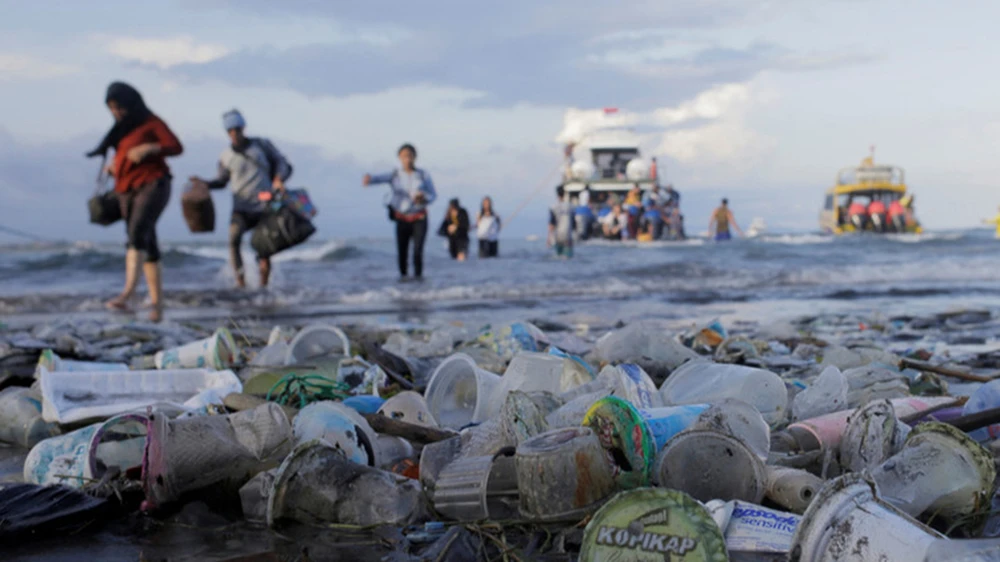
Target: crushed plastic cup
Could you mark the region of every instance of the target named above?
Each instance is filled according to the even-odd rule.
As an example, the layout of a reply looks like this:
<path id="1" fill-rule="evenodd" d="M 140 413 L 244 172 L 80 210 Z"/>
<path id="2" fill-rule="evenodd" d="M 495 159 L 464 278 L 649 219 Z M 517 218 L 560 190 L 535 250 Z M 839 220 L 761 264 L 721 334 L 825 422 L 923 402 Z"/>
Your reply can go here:
<path id="1" fill-rule="evenodd" d="M 698 562 L 702 561 L 723 562 L 729 560 L 724 536 L 709 512 L 703 505 L 681 491 L 656 488 L 645 488 L 618 493 L 591 517 L 585 529 L 579 557 L 579 562 L 600 562 L 614 560 L 637 562 L 652 562 L 677 561 Z"/>
<path id="2" fill-rule="evenodd" d="M 571 369 L 578 372 L 577 376 L 588 381 L 592 380 L 597 377 L 597 372 L 594 367 L 581 357 L 566 352 L 554 346 L 549 348 L 548 354 L 572 360 L 573 364 L 566 367 L 567 369 Z"/>
<path id="3" fill-rule="evenodd" d="M 950 519 L 967 516 L 991 500 L 996 471 L 992 453 L 952 426 L 938 422 L 929 422 L 917 426 L 908 436 L 901 451 L 870 471 L 871 477 L 877 485 L 882 498 L 901 510 L 915 517 L 929 511 Z"/>
<path id="4" fill-rule="evenodd" d="M 664 403 L 670 405 L 697 403 L 713 403 L 729 398 L 733 398 L 745 401 L 755 407 L 772 427 L 782 422 L 787 415 L 788 395 L 785 385 L 781 378 L 774 373 L 766 370 L 743 366 L 727 364 L 721 364 L 703 360 L 689 361 L 672 373 L 660 389 L 660 394 Z"/>
<path id="5" fill-rule="evenodd" d="M 436 481 L 432 498 L 434 510 L 451 519 L 459 521 L 477 521 L 486 519 L 503 520 L 514 518 L 518 513 L 518 488 L 517 475 L 513 457 L 502 455 L 484 455 L 478 456 L 459 457 L 442 469 Z"/>
<path id="6" fill-rule="evenodd" d="M 46 422 L 42 417 L 42 406 L 40 393 L 33 389 L 21 387 L 9 387 L 0 391 L 0 442 L 30 449 L 43 440 L 61 434 L 61 429 L 57 424 Z"/>
<path id="7" fill-rule="evenodd" d="M 544 333 L 535 326 L 527 322 L 518 322 L 507 325 L 503 325 L 496 327 L 488 327 L 478 336 L 478 342 L 494 352 L 506 361 L 510 361 L 516 354 L 523 352 L 534 352 L 539 351 L 538 341 L 545 339 Z"/>
<path id="8" fill-rule="evenodd" d="M 115 466 L 124 474 L 142 466 L 146 444 L 148 419 L 142 415 L 127 414 L 41 441 L 31 449 L 24 463 L 23 473 L 25 482 L 43 485 L 64 485 L 72 487 L 81 487 L 99 479 Z"/>
<path id="9" fill-rule="evenodd" d="M 656 408 L 664 405 L 654 382 L 642 367 L 635 364 L 622 364 L 603 368 L 594 380 L 561 394 L 560 398 L 565 402 L 569 402 L 580 396 L 608 391 L 612 394 L 626 400 L 640 408 Z"/>
<path id="10" fill-rule="evenodd" d="M 441 426 L 451 429 L 460 429 L 472 423 L 480 423 L 489 419 L 489 414 L 496 406 L 490 403 L 502 377 L 479 368 L 471 358 L 461 353 L 456 353 L 446 359 L 435 369 L 424 395 L 431 413 Z"/>
<path id="11" fill-rule="evenodd" d="M 339 450 L 320 440 L 300 444 L 286 457 L 277 470 L 268 498 L 266 520 L 269 527 L 278 527 L 284 520 L 316 525 L 339 523 L 363 526 L 376 525 L 410 525 L 421 519 L 426 512 L 419 483 L 405 477 L 350 461 Z"/>
<path id="12" fill-rule="evenodd" d="M 107 362 L 82 361 L 65 359 L 60 357 L 51 349 L 42 350 L 36 369 L 35 374 L 36 379 L 40 378 L 41 371 L 58 372 L 64 371 L 73 372 L 83 372 L 128 370 L 129 366 L 124 363 Z"/>
<path id="13" fill-rule="evenodd" d="M 234 372 L 203 369 L 178 369 L 173 370 L 123 371 L 74 373 L 70 372 L 43 372 L 40 381 L 43 418 L 47 421 L 65 424 L 105 418 L 155 405 L 166 404 L 181 410 L 198 409 L 213 403 L 221 404 L 225 395 L 242 392 L 242 385 Z"/>
<path id="14" fill-rule="evenodd" d="M 240 488 L 239 492 L 242 510 L 245 519 L 250 522 L 257 523 L 265 523 L 268 499 L 271 491 L 277 470 L 276 468 L 258 473 Z"/>
<path id="15" fill-rule="evenodd" d="M 322 358 L 332 356 L 350 357 L 350 341 L 344 332 L 335 326 L 317 324 L 305 327 L 289 342 L 285 361 L 285 365 L 310 365 L 312 361 Z"/>
<path id="16" fill-rule="evenodd" d="M 522 442 L 542 433 L 548 429 L 545 417 L 551 406 L 548 402 L 549 393 L 539 392 L 526 393 L 519 391 L 513 391 L 505 397 L 499 413 L 482 423 L 465 429 L 461 432 L 462 442 L 462 456 L 474 456 L 493 455 L 507 447 L 515 447 Z"/>
<path id="17" fill-rule="evenodd" d="M 932 544 L 943 536 L 878 497 L 874 483 L 859 474 L 848 474 L 827 483 L 810 505 L 796 529 L 789 558 L 789 562 L 907 562 L 924 560 L 925 554 Z"/>
<path id="18" fill-rule="evenodd" d="M 720 432 L 731 436 L 739 440 L 749 447 L 762 461 L 767 462 L 770 451 L 770 427 L 758 410 L 748 403 L 737 399 L 726 399 L 706 407 L 694 422 L 689 425 L 689 429 L 706 429 Z"/>
<path id="19" fill-rule="evenodd" d="M 657 380 L 663 380 L 675 370 L 685 363 L 698 358 L 698 354 L 672 337 L 662 325 L 646 322 L 638 322 L 608 333 L 597 340 L 594 351 L 596 357 L 603 363 L 635 363 Z"/>
<path id="20" fill-rule="evenodd" d="M 857 472 L 877 466 L 900 451 L 910 430 L 909 426 L 899 421 L 891 404 L 886 399 L 870 403 L 852 413 L 848 420 L 844 434 L 839 447 L 840 463 L 844 471 Z"/>
<path id="21" fill-rule="evenodd" d="M 846 409 L 848 405 L 848 380 L 836 366 L 828 366 L 812 382 L 806 389 L 795 396 L 792 405 L 792 418 L 796 421 Z"/>
<path id="22" fill-rule="evenodd" d="M 238 489 L 257 473 L 275 467 L 292 448 L 292 428 L 282 408 L 274 403 L 265 403 L 253 409 L 227 415 L 199 416 L 169 420 L 166 415 L 155 413 L 150 415 L 146 449 L 143 458 L 143 487 L 146 495 L 143 510 L 153 509 L 178 499 L 182 494 L 220 483 Z"/>
<path id="23" fill-rule="evenodd" d="M 529 519 L 544 521 L 578 520 L 594 510 L 616 490 L 610 466 L 606 459 L 604 450 L 595 434 L 589 428 L 576 427 L 551 430 L 522 443 L 517 448 L 515 458 L 521 515 Z"/>
<path id="24" fill-rule="evenodd" d="M 332 401 L 319 401 L 302 408 L 295 417 L 293 425 L 293 435 L 296 444 L 320 440 L 341 451 L 349 461 L 371 466 L 381 466 L 377 435 L 363 417 L 351 408 L 341 403 Z"/>
<path id="25" fill-rule="evenodd" d="M 451 438 L 425 445 L 421 452 L 419 466 L 419 480 L 422 487 L 428 494 L 432 493 L 436 485 L 437 479 L 443 469 L 461 455 L 462 449 L 462 439 L 459 435 Z"/>
<path id="26" fill-rule="evenodd" d="M 882 349 L 862 347 L 856 348 L 848 348 L 840 346 L 828 346 L 822 350 L 821 366 L 835 366 L 842 370 L 846 370 L 865 366 L 874 363 L 881 363 L 892 366 L 898 367 L 901 361 L 899 357 Z"/>
<path id="27" fill-rule="evenodd" d="M 379 408 L 377 413 L 396 420 L 416 425 L 435 428 L 440 427 L 430 411 L 426 399 L 420 394 L 413 391 L 404 391 L 393 396 L 384 402 Z"/>
<path id="28" fill-rule="evenodd" d="M 413 445 L 407 440 L 402 437 L 380 434 L 377 437 L 376 445 L 380 454 L 380 463 L 379 467 L 388 470 L 402 461 L 414 458 L 416 454 Z"/>
<path id="29" fill-rule="evenodd" d="M 776 555 L 786 555 L 790 551 L 795 530 L 801 519 L 798 515 L 772 509 L 751 503 L 736 501 L 712 500 L 704 504 L 724 533 L 731 560 L 750 558 L 755 560 L 764 557 L 769 560 Z"/>
<path id="30" fill-rule="evenodd" d="M 767 480 L 766 497 L 776 504 L 792 512 L 800 514 L 804 512 L 816 497 L 824 484 L 824 480 L 807 471 L 799 469 L 779 466 L 767 466 Z"/>
<path id="31" fill-rule="evenodd" d="M 596 434 L 612 470 L 612 474 L 620 489 L 630 489 L 649 485 L 656 449 L 655 441 L 648 424 L 640 412 L 630 402 L 614 396 L 608 396 L 594 403 L 586 414 L 582 423 Z"/>
<path id="32" fill-rule="evenodd" d="M 554 394 L 561 394 L 572 390 L 592 380 L 589 373 L 579 368 L 573 360 L 549 354 L 529 352 L 523 352 L 515 355 L 501 379 L 485 414 L 487 419 L 497 414 L 504 398 L 513 391 L 532 392 L 548 392 Z"/>
<path id="33" fill-rule="evenodd" d="M 218 328 L 212 336 L 174 348 L 158 352 L 154 357 L 154 366 L 160 370 L 207 368 L 218 370 L 227 369 L 235 363 L 239 355 L 239 349 L 229 330 L 225 328 Z"/>
<path id="34" fill-rule="evenodd" d="M 789 425 L 786 431 L 796 436 L 796 440 L 807 450 L 811 447 L 823 450 L 835 450 L 839 447 L 850 417 L 855 410 L 851 409 L 828 414 Z M 908 397 L 904 398 L 889 400 L 897 417 L 902 418 L 941 406 L 949 405 L 955 403 L 957 399 L 950 397 Z"/>
<path id="35" fill-rule="evenodd" d="M 682 432 L 669 441 L 657 456 L 654 471 L 654 477 L 658 486 L 682 491 L 701 501 L 708 501 L 713 499 L 738 500 L 760 503 L 766 491 L 767 477 L 765 465 L 753 450 L 736 438 L 718 431 L 698 429 Z"/>

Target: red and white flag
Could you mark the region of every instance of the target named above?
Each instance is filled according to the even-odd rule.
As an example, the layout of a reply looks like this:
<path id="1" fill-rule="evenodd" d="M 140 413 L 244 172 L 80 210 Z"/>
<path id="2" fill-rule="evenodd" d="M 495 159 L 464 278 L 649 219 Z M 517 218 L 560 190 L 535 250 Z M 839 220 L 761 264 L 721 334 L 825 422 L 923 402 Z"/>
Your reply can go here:
<path id="1" fill-rule="evenodd" d="M 619 109 L 615 107 L 605 107 L 603 110 L 605 115 L 608 115 L 618 113 Z"/>

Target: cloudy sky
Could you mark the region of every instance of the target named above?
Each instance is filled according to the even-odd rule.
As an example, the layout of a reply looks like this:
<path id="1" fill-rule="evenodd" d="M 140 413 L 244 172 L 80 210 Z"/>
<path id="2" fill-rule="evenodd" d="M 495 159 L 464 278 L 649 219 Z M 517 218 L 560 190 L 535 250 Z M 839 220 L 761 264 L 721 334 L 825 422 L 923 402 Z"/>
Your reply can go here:
<path id="1" fill-rule="evenodd" d="M 857 163 L 874 143 L 878 160 L 904 166 L 924 223 L 933 228 L 969 227 L 1000 204 L 995 151 L 1000 144 L 1000 41 L 997 37 L 1000 3 L 988 1 L 883 0 L 694 0 L 613 2 L 592 0 L 422 1 L 220 0 L 134 1 L 1 0 L 0 9 L 0 225 L 46 236 L 98 240 L 119 239 L 121 229 L 88 226 L 84 207 L 98 163 L 82 158 L 112 122 L 102 102 L 107 83 L 117 79 L 132 83 L 181 138 L 186 154 L 171 161 L 177 194 L 190 174 L 209 175 L 226 141 L 219 116 L 237 106 L 248 119 L 248 134 L 270 137 L 295 165 L 294 185 L 308 186 L 320 209 L 319 224 L 324 237 L 389 236 L 380 191 L 360 188 L 362 173 L 389 170 L 400 142 L 413 142 L 443 197 L 459 196 L 471 207 L 483 195 L 492 194 L 501 213 L 509 214 L 545 187 L 510 224 L 510 234 L 540 233 L 561 153 L 557 138 L 605 106 L 617 107 L 637 124 L 647 155 L 657 155 L 666 176 L 683 192 L 685 212 L 696 231 L 720 196 L 728 196 L 741 223 L 760 215 L 776 228 L 815 230 L 819 203 L 838 168 Z M 161 239 L 188 239 L 176 197 L 161 223 Z M 216 206 L 226 217 L 229 199 L 219 193 Z"/>

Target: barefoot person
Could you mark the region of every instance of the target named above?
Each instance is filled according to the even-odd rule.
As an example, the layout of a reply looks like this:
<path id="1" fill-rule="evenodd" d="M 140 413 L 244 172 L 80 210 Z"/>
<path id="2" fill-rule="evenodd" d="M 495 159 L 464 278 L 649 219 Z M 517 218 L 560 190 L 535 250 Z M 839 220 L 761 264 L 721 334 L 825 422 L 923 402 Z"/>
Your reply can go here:
<path id="1" fill-rule="evenodd" d="M 271 189 L 284 190 L 293 168 L 286 159 L 268 139 L 245 136 L 244 131 L 246 124 L 242 115 L 235 109 L 223 114 L 223 125 L 232 144 L 224 150 L 220 157 L 217 178 L 206 181 L 198 177 L 189 178 L 196 189 L 222 189 L 229 183 L 233 196 L 233 204 L 229 230 L 229 252 L 237 286 L 241 288 L 245 287 L 245 277 L 241 249 L 242 235 L 256 227 L 264 216 L 266 203 L 260 198 L 262 194 L 270 194 Z M 271 269 L 270 259 L 257 256 L 261 287 L 267 287 Z"/>
<path id="2" fill-rule="evenodd" d="M 468 237 L 470 224 L 467 210 L 462 208 L 458 199 L 454 197 L 449 203 L 445 218 L 439 230 L 439 235 L 448 238 L 449 253 L 454 260 L 463 261 L 467 259 L 469 242 Z"/>
<path id="3" fill-rule="evenodd" d="M 728 199 L 724 198 L 721 202 L 721 205 L 714 210 L 710 219 L 709 228 L 709 235 L 714 237 L 715 241 L 724 241 L 731 240 L 732 236 L 730 231 L 730 227 L 734 228 L 741 237 L 744 235 L 736 221 L 728 205 Z"/>
<path id="4" fill-rule="evenodd" d="M 483 198 L 480 211 L 477 215 L 475 224 L 477 231 L 477 236 L 479 243 L 479 258 L 483 259 L 488 258 L 494 258 L 498 256 L 498 238 L 501 227 L 501 218 L 494 212 L 492 200 L 489 196 Z"/>
<path id="5" fill-rule="evenodd" d="M 433 203 L 436 197 L 436 190 L 429 174 L 423 170 L 415 167 L 417 152 L 412 144 L 403 144 L 397 152 L 401 167 L 391 172 L 374 176 L 366 174 L 363 179 L 363 185 L 388 184 L 392 190 L 389 206 L 389 218 L 396 223 L 396 236 L 400 281 L 407 279 L 409 245 L 413 242 L 413 260 L 415 279 L 422 279 L 423 267 L 423 249 L 427 235 L 428 221 L 427 205 Z"/>
<path id="6" fill-rule="evenodd" d="M 127 311 L 137 286 L 140 267 L 145 277 L 152 308 L 149 317 L 152 322 L 159 322 L 162 318 L 162 281 L 159 250 L 155 226 L 169 199 L 171 191 L 171 175 L 164 158 L 181 154 L 183 150 L 181 143 L 165 123 L 148 109 L 138 91 L 129 85 L 121 82 L 114 82 L 108 87 L 105 102 L 116 122 L 97 147 L 87 157 L 105 156 L 110 148 L 115 150 L 114 160 L 106 169 L 115 180 L 115 188 L 127 230 L 126 275 L 124 288 L 120 294 L 105 304 L 111 310 Z"/>

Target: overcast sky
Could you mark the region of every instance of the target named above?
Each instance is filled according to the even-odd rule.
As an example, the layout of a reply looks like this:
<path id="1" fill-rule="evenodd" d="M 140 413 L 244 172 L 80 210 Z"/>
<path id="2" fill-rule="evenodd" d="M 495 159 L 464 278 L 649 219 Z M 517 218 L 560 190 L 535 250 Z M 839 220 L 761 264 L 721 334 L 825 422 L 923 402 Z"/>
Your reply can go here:
<path id="1" fill-rule="evenodd" d="M 0 225 L 46 236 L 86 240 L 121 239 L 119 226 L 104 229 L 87 224 L 85 207 L 98 163 L 82 158 L 112 123 L 102 99 L 108 82 L 131 82 L 185 143 L 185 155 L 171 160 L 175 196 L 161 223 L 161 239 L 188 240 L 177 197 L 189 174 L 210 175 L 226 141 L 220 114 L 235 106 L 245 114 L 249 134 L 270 137 L 296 167 L 291 185 L 308 187 L 321 211 L 317 219 L 323 238 L 390 235 L 379 190 L 362 190 L 360 176 L 391 169 L 402 141 L 417 145 L 420 165 L 433 175 L 442 198 L 457 196 L 471 209 L 485 193 L 492 195 L 501 214 L 508 214 L 543 189 L 510 224 L 510 234 L 542 233 L 562 150 L 555 139 L 602 107 L 617 107 L 638 125 L 646 155 L 659 157 L 661 172 L 681 190 L 690 230 L 700 231 L 717 199 L 727 195 L 741 224 L 758 215 L 775 227 L 814 231 L 822 194 L 841 167 L 858 163 L 874 143 L 877 160 L 904 166 L 923 222 L 932 229 L 971 226 L 1000 204 L 995 182 L 1000 131 L 1000 40 L 996 31 L 1000 2 L 986 1 L 885 0 L 696 0 L 612 2 L 583 0 L 427 1 L 188 0 L 148 2 L 105 0 L 98 2 L 1 0 L 0 10 Z M 228 195 L 216 194 L 217 211 L 228 216 Z"/>

